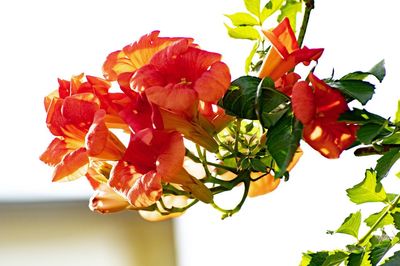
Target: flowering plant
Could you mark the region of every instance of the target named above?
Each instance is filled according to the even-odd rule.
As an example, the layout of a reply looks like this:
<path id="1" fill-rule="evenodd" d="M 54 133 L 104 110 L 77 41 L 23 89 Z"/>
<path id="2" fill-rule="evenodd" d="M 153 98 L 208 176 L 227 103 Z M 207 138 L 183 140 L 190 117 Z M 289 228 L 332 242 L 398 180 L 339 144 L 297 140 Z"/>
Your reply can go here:
<path id="1" fill-rule="evenodd" d="M 248 197 L 258 196 L 274 191 L 282 180 L 289 181 L 289 173 L 303 154 L 300 145 L 302 140 L 328 159 L 338 158 L 344 150 L 354 148 L 356 155 L 381 154 L 374 169 L 367 170 L 363 181 L 347 191 L 351 201 L 358 204 L 368 202 L 383 202 L 385 207 L 365 220 L 370 229 L 362 238 L 357 237 L 362 218 L 360 212 L 351 214 L 335 232 L 349 234 L 357 238 L 357 243 L 341 250 L 304 253 L 301 265 L 338 265 L 343 262 L 347 265 L 375 265 L 381 261 L 388 250 L 400 241 L 398 235 L 390 236 L 383 231 L 378 235 L 376 231 L 392 224 L 400 230 L 399 194 L 387 194 L 380 183 L 400 156 L 399 136 L 400 114 L 396 113 L 394 121 L 350 105 L 357 101 L 362 107 L 373 97 L 375 86 L 369 80 L 382 81 L 385 75 L 384 61 L 379 62 L 368 71 L 356 71 L 339 78 L 320 78 L 315 74 L 318 60 L 322 60 L 323 49 L 302 46 L 313 4 L 313 0 L 297 1 L 270 1 L 262 7 L 258 0 L 244 0 L 247 11 L 227 15 L 232 25 L 226 25 L 229 35 L 234 38 L 250 40 L 255 43 L 245 63 L 246 75 L 232 79 L 229 69 L 219 54 L 203 50 L 191 37 L 161 37 L 159 31 L 153 31 L 131 44 L 109 54 L 103 65 L 104 77 L 78 75 L 69 80 L 59 80 L 59 88 L 45 97 L 46 123 L 54 139 L 39 159 L 55 167 L 52 181 L 70 181 L 82 177 L 87 178 L 94 190 L 88 206 L 94 211 L 105 213 L 127 210 L 137 210 L 144 218 L 155 221 L 178 216 L 200 201 L 209 205 L 222 213 L 222 219 L 231 216 L 240 210 Z M 221 208 L 216 196 L 226 193 L 241 185 L 244 194 L 232 209 Z M 296 38 L 296 16 L 304 8 L 304 18 Z M 267 20 L 271 22 L 279 11 L 278 24 L 270 29 L 263 28 Z M 308 73 L 301 75 L 296 66 L 304 64 Z M 400 259 L 397 253 L 384 264 L 387 265 Z"/>

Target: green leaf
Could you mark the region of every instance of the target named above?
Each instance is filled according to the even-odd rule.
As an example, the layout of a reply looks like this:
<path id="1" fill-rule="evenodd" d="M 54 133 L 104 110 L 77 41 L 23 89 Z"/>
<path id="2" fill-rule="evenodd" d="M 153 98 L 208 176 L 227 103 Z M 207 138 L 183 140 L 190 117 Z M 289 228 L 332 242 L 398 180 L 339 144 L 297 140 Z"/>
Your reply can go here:
<path id="1" fill-rule="evenodd" d="M 249 54 L 247 58 L 246 57 L 245 68 L 245 73 L 247 74 L 249 73 L 251 64 L 255 54 L 259 46 L 259 42 L 255 42 L 252 49 Z"/>
<path id="2" fill-rule="evenodd" d="M 242 76 L 232 82 L 229 90 L 225 93 L 224 97 L 220 100 L 219 105 L 226 110 L 229 114 L 234 115 L 240 118 L 250 119 L 253 120 L 257 119 L 257 115 L 255 109 L 255 101 L 257 88 L 262 79 L 250 76 Z"/>
<path id="3" fill-rule="evenodd" d="M 285 17 L 288 17 L 291 27 L 292 28 L 295 33 L 297 28 L 296 24 L 297 19 L 297 13 L 300 13 L 302 10 L 302 5 L 301 1 L 295 0 L 287 0 L 285 5 L 281 7 L 281 13 L 278 17 L 278 21 L 282 21 Z"/>
<path id="4" fill-rule="evenodd" d="M 342 114 L 339 119 L 341 121 L 351 122 L 356 123 L 360 125 L 363 125 L 369 123 L 373 123 L 381 125 L 388 123 L 386 119 L 378 115 L 371 113 L 364 109 L 353 108 L 353 110 L 350 110 Z"/>
<path id="5" fill-rule="evenodd" d="M 228 35 L 233 38 L 238 39 L 244 39 L 255 40 L 259 40 L 261 37 L 259 33 L 256 29 L 251 26 L 240 26 L 232 28 L 225 24 L 226 27 L 228 31 Z"/>
<path id="6" fill-rule="evenodd" d="M 366 170 L 365 176 L 364 180 L 360 183 L 351 188 L 346 190 L 348 196 L 353 203 L 359 204 L 369 202 L 383 202 L 387 199 L 386 193 L 382 186 L 376 179 L 376 172 L 371 170 Z"/>
<path id="7" fill-rule="evenodd" d="M 346 260 L 348 258 L 348 254 L 342 251 L 334 251 L 334 253 L 329 255 L 326 259 L 322 265 L 323 266 L 334 266 L 338 265 L 342 262 Z"/>
<path id="8" fill-rule="evenodd" d="M 392 256 L 385 261 L 381 266 L 399 266 L 400 264 L 400 251 L 396 251 L 393 255 L 394 256 Z"/>
<path id="9" fill-rule="evenodd" d="M 322 251 L 320 252 L 316 252 L 314 253 L 310 252 L 303 254 L 302 260 L 301 261 L 300 266 L 321 266 L 324 262 L 328 256 L 330 254 L 326 251 Z"/>
<path id="10" fill-rule="evenodd" d="M 282 177 L 285 173 L 287 168 L 293 157 L 299 145 L 302 135 L 302 124 L 291 114 L 286 113 L 275 125 L 268 130 L 267 135 L 267 140 L 266 144 L 269 152 L 274 159 L 279 169 L 275 173 L 275 177 L 278 178 Z"/>
<path id="11" fill-rule="evenodd" d="M 278 10 L 280 9 L 284 1 L 285 0 L 270 0 L 264 7 L 261 12 L 261 14 L 260 19 L 262 23 L 269 17 L 273 14 Z"/>
<path id="12" fill-rule="evenodd" d="M 263 163 L 260 159 L 256 158 L 252 159 L 251 159 L 250 163 L 252 167 L 252 169 L 256 171 L 265 173 L 268 167 L 268 166 Z"/>
<path id="13" fill-rule="evenodd" d="M 397 110 L 395 116 L 395 121 L 393 121 L 397 124 L 400 123 L 400 101 L 399 99 L 398 104 Z"/>
<path id="14" fill-rule="evenodd" d="M 357 133 L 357 137 L 362 143 L 366 144 L 370 144 L 376 139 L 379 137 L 385 136 L 390 134 L 391 132 L 386 129 L 386 124 L 387 123 L 383 124 L 368 123 L 363 125 L 358 129 Z"/>
<path id="15" fill-rule="evenodd" d="M 385 211 L 386 213 L 386 206 L 385 208 L 380 211 L 380 212 L 372 214 L 367 218 L 363 221 L 370 227 L 372 227 L 376 222 L 383 214 Z M 379 223 L 376 228 L 381 228 L 394 222 L 393 217 L 390 215 L 386 215 L 384 219 L 380 222 Z"/>
<path id="16" fill-rule="evenodd" d="M 400 144 L 400 132 L 395 132 L 395 133 L 387 137 L 386 137 L 382 140 L 382 144 L 398 144 L 396 145 Z"/>
<path id="17" fill-rule="evenodd" d="M 386 177 L 391 168 L 400 158 L 400 148 L 392 148 L 387 152 L 379 159 L 377 160 L 377 164 L 375 168 L 377 179 L 379 181 Z"/>
<path id="18" fill-rule="evenodd" d="M 225 94 L 223 98 L 218 104 L 225 109 L 229 115 L 231 114 L 241 118 L 254 120 L 259 119 L 262 125 L 267 128 L 273 126 L 288 110 L 290 106 L 283 104 L 289 101 L 288 100 L 287 96 L 278 91 L 274 87 L 274 82 L 268 78 L 263 79 L 262 82 L 259 78 L 248 76 L 244 76 L 234 80 L 231 84 L 231 88 Z"/>
<path id="19" fill-rule="evenodd" d="M 386 74 L 385 65 L 385 64 L 384 60 L 381 60 L 380 62 L 375 65 L 372 69 L 366 72 L 360 71 L 353 72 L 346 75 L 341 78 L 340 80 L 362 80 L 371 75 L 375 77 L 381 82 L 382 82 Z"/>
<path id="20" fill-rule="evenodd" d="M 346 266 L 366 266 L 368 265 L 363 265 L 362 263 L 364 256 L 365 253 L 351 253 L 348 258 Z"/>
<path id="21" fill-rule="evenodd" d="M 400 230 L 400 212 L 395 212 L 390 215 L 393 217 L 393 223 L 396 229 Z"/>
<path id="22" fill-rule="evenodd" d="M 390 237 L 389 239 L 385 239 L 380 242 L 376 244 L 372 245 L 370 254 L 370 258 L 369 258 L 372 265 L 373 266 L 377 265 L 385 255 L 390 249 L 392 247 Z"/>
<path id="23" fill-rule="evenodd" d="M 260 0 L 244 0 L 245 5 L 247 10 L 251 13 L 258 17 L 260 17 Z"/>
<path id="24" fill-rule="evenodd" d="M 264 78 L 257 88 L 256 94 L 255 105 L 257 117 L 261 123 L 264 128 L 269 128 L 274 125 L 289 109 L 289 105 L 285 104 L 290 100 L 286 95 L 276 90 L 274 83 L 270 78 Z"/>
<path id="25" fill-rule="evenodd" d="M 358 238 L 358 233 L 361 223 L 361 213 L 359 210 L 358 212 L 350 214 L 344 221 L 342 225 L 336 230 L 336 233 L 341 233 L 350 235 L 356 237 L 354 238 Z"/>
<path id="26" fill-rule="evenodd" d="M 330 86 L 339 90 L 340 91 L 351 100 L 355 99 L 359 101 L 361 104 L 365 105 L 372 97 L 374 93 L 375 87 L 374 85 L 370 83 L 365 81 L 352 79 L 353 80 L 328 80 L 327 83 Z"/>
<path id="27" fill-rule="evenodd" d="M 256 18 L 255 18 L 250 14 L 242 12 L 238 12 L 230 15 L 224 15 L 229 18 L 234 26 L 251 26 L 258 25 L 258 22 Z"/>

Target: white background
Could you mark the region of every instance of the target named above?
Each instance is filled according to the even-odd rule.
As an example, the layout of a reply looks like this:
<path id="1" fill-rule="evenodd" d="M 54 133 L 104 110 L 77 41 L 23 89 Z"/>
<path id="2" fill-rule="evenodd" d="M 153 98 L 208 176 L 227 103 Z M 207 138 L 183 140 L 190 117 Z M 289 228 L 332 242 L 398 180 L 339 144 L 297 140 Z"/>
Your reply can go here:
<path id="1" fill-rule="evenodd" d="M 108 53 L 121 48 L 153 30 L 160 29 L 163 36 L 191 36 L 204 49 L 221 53 L 231 69 L 234 78 L 242 75 L 243 63 L 250 46 L 246 41 L 230 40 L 226 33 L 223 14 L 244 10 L 241 0 L 219 1 L 206 0 L 200 1 L 76 1 L 43 1 L 14 0 L 0 2 L 0 116 L 1 120 L 0 141 L 0 200 L 8 201 L 54 200 L 89 197 L 90 189 L 86 182 L 77 181 L 69 183 L 55 184 L 50 183 L 52 169 L 40 162 L 38 158 L 52 138 L 45 125 L 45 115 L 42 98 L 57 87 L 57 78 L 69 79 L 73 75 L 83 72 L 92 75 L 101 75 L 101 66 Z M 350 211 L 356 211 L 362 207 L 349 204 L 344 190 L 363 179 L 364 168 L 374 167 L 374 158 L 359 159 L 355 160 L 350 152 L 345 153 L 340 160 L 327 160 L 303 144 L 305 154 L 291 174 L 291 181 L 282 184 L 274 193 L 247 201 L 242 210 L 232 218 L 221 221 L 218 212 L 206 205 L 199 205 L 176 220 L 178 255 L 181 266 L 214 265 L 297 265 L 303 251 L 325 248 L 341 248 L 352 241 L 351 237 L 326 235 L 325 231 L 337 228 Z M 355 70 L 367 70 L 382 58 L 386 60 L 387 76 L 383 84 L 379 85 L 374 99 L 366 108 L 387 117 L 394 114 L 399 96 L 400 53 L 398 40 L 399 30 L 398 13 L 400 2 L 393 0 L 378 1 L 368 0 L 338 1 L 316 1 L 316 8 L 313 12 L 304 44 L 311 48 L 326 48 L 316 72 L 319 77 L 328 77 L 335 67 L 336 78 Z M 396 181 L 388 183 L 387 192 L 400 192 L 400 187 Z"/>

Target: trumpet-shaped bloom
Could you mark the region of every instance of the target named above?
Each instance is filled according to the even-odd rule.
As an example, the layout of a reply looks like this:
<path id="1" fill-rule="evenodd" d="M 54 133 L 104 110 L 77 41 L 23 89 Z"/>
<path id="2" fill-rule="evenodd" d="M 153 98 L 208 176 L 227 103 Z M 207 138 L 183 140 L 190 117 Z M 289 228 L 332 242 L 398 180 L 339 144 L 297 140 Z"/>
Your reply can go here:
<path id="1" fill-rule="evenodd" d="M 199 100 L 208 103 L 216 103 L 224 94 L 230 84 L 230 75 L 228 67 L 224 63 L 220 61 L 222 55 L 201 50 L 192 46 L 190 41 L 183 39 L 172 44 L 159 52 L 152 57 L 149 64 L 137 70 L 131 81 L 133 87 L 138 91 L 144 91 L 147 96 L 149 101 L 165 109 L 180 113 L 184 113 L 191 118 L 197 110 Z"/>
<path id="2" fill-rule="evenodd" d="M 212 198 L 211 192 L 198 180 L 187 173 L 183 168 L 183 163 L 185 152 L 182 135 L 178 132 L 153 129 L 148 128 L 142 130 L 135 134 L 132 134 L 130 142 L 124 156 L 113 169 L 109 183 L 112 188 L 117 191 L 127 199 L 131 205 L 137 208 L 143 208 L 153 204 L 162 196 L 162 182 L 179 184 L 186 190 L 190 192 L 196 197 L 205 202 L 210 202 Z"/>
<path id="3" fill-rule="evenodd" d="M 137 41 L 130 45 L 125 46 L 122 50 L 118 50 L 108 55 L 107 59 L 103 65 L 103 72 L 105 77 L 109 80 L 117 80 L 120 75 L 124 73 L 132 73 L 141 67 L 149 63 L 153 55 L 159 51 L 167 47 L 173 43 L 179 40 L 185 39 L 191 44 L 193 40 L 190 38 L 186 38 L 176 37 L 172 38 L 166 37 L 159 37 L 159 31 L 154 31 L 149 34 L 143 36 Z"/>
<path id="4" fill-rule="evenodd" d="M 348 109 L 346 101 L 339 91 L 334 90 L 321 80 L 318 79 L 314 74 L 310 73 L 309 78 L 311 82 L 311 87 L 308 82 L 302 81 L 294 85 L 292 95 L 292 103 L 294 114 L 304 125 L 303 133 L 303 137 L 306 142 L 324 156 L 328 158 L 338 158 L 343 150 L 349 147 L 356 139 L 357 126 L 337 121 L 340 115 Z"/>
<path id="5" fill-rule="evenodd" d="M 55 137 L 46 150 L 40 157 L 41 160 L 50 165 L 55 166 L 53 174 L 53 181 L 68 180 L 73 180 L 85 175 L 89 168 L 89 158 L 91 157 L 103 160 L 117 160 L 121 158 L 125 148 L 120 142 L 108 129 L 105 124 L 105 111 L 100 109 L 101 103 L 98 97 L 94 93 L 95 90 L 90 82 L 81 82 L 79 77 L 74 77 L 71 82 L 59 80 L 60 87 L 58 91 L 52 93 L 45 98 L 45 105 L 47 113 L 46 123 L 50 131 Z"/>
<path id="6" fill-rule="evenodd" d="M 264 30 L 263 32 L 272 44 L 272 46 L 268 54 L 267 58 L 264 62 L 259 73 L 260 78 L 268 77 L 275 81 L 276 81 L 286 73 L 292 69 L 298 64 L 302 62 L 306 64 L 313 60 L 317 60 L 323 53 L 323 49 L 310 49 L 306 47 L 300 48 L 290 24 L 289 19 L 285 18 L 277 27 L 271 30 Z"/>

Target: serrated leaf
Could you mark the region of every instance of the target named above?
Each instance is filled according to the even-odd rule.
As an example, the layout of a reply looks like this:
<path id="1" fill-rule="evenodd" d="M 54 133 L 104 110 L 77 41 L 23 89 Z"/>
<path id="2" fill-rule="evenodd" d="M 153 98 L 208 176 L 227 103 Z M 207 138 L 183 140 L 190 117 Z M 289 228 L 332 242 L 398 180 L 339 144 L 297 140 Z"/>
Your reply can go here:
<path id="1" fill-rule="evenodd" d="M 338 265 L 342 262 L 346 260 L 348 258 L 348 254 L 342 251 L 334 251 L 334 253 L 329 255 L 326 259 L 322 265 L 323 266 L 334 266 Z"/>
<path id="2" fill-rule="evenodd" d="M 354 238 L 358 238 L 358 234 L 361 223 L 361 213 L 359 210 L 358 212 L 350 214 L 344 221 L 342 225 L 336 230 L 337 233 L 341 233 L 350 235 L 356 237 Z"/>
<path id="3" fill-rule="evenodd" d="M 226 27 L 228 31 L 228 35 L 233 38 L 238 39 L 244 39 L 255 40 L 259 40 L 261 37 L 259 33 L 256 29 L 251 26 L 238 26 L 233 28 L 225 24 Z"/>
<path id="4" fill-rule="evenodd" d="M 386 260 L 381 266 L 399 266 L 400 264 L 400 251 L 396 251 L 393 255 Z"/>
<path id="5" fill-rule="evenodd" d="M 377 179 L 379 181 L 386 177 L 389 172 L 391 168 L 400 158 L 400 148 L 392 148 L 387 152 L 380 158 L 377 160 L 377 164 L 375 168 Z"/>
<path id="6" fill-rule="evenodd" d="M 363 260 L 364 254 L 365 253 L 351 253 L 348 257 L 346 266 L 365 266 L 361 264 Z"/>
<path id="7" fill-rule="evenodd" d="M 285 0 L 270 0 L 264 7 L 261 12 L 260 19 L 262 23 L 269 17 L 273 14 L 278 10 L 280 9 L 284 1 Z"/>
<path id="8" fill-rule="evenodd" d="M 372 227 L 383 214 L 386 210 L 386 206 L 384 209 L 377 213 L 375 213 L 371 215 L 363 221 L 370 227 Z M 386 215 L 384 219 L 381 221 L 379 223 L 376 227 L 377 229 L 393 223 L 393 217 L 390 215 Z"/>
<path id="9" fill-rule="evenodd" d="M 285 173 L 287 168 L 293 157 L 299 145 L 302 135 L 302 124 L 291 114 L 286 113 L 275 125 L 268 130 L 267 135 L 267 140 L 266 144 L 269 152 L 275 161 L 279 169 L 275 174 L 275 177 L 278 178 L 282 177 Z"/>
<path id="10" fill-rule="evenodd" d="M 244 3 L 247 10 L 251 13 L 258 17 L 260 16 L 260 0 L 244 0 Z"/>
<path id="11" fill-rule="evenodd" d="M 330 86 L 339 90 L 340 91 L 351 100 L 356 99 L 354 100 L 358 100 L 361 104 L 365 105 L 372 97 L 374 93 L 375 87 L 374 85 L 366 81 L 358 80 L 328 80 L 327 83 Z"/>
<path id="12" fill-rule="evenodd" d="M 393 223 L 396 228 L 396 229 L 400 230 L 400 212 L 395 212 L 390 215 L 393 217 Z"/>
<path id="13" fill-rule="evenodd" d="M 300 266 L 321 266 L 324 262 L 328 256 L 330 254 L 326 251 L 320 251 L 322 252 L 317 252 L 313 253 L 313 252 L 304 253 L 300 264 Z"/>
<path id="14" fill-rule="evenodd" d="M 378 264 L 385 255 L 390 249 L 392 247 L 390 238 L 385 240 L 384 240 L 372 246 L 371 249 L 369 259 L 371 263 L 372 266 L 374 266 Z"/>
<path id="15" fill-rule="evenodd" d="M 375 77 L 381 82 L 382 82 L 386 74 L 385 65 L 385 64 L 384 60 L 381 60 L 380 62 L 375 65 L 372 69 L 366 72 L 360 71 L 353 72 L 346 75 L 341 78 L 340 80 L 362 80 L 371 75 Z"/>
<path id="16" fill-rule="evenodd" d="M 281 13 L 278 17 L 278 21 L 282 21 L 285 17 L 288 17 L 290 22 L 291 28 L 292 28 L 294 32 L 296 32 L 297 26 L 296 24 L 297 20 L 297 13 L 300 13 L 302 10 L 302 5 L 301 1 L 295 0 L 288 0 L 285 5 L 281 7 Z"/>
<path id="17" fill-rule="evenodd" d="M 384 189 L 380 183 L 376 179 L 376 172 L 371 170 L 366 170 L 365 177 L 363 181 L 349 189 L 346 190 L 348 196 L 353 203 L 359 204 L 369 202 L 383 202 L 387 199 L 386 193 Z"/>
<path id="18" fill-rule="evenodd" d="M 255 18 L 250 14 L 243 12 L 237 12 L 237 13 L 226 15 L 225 16 L 229 18 L 234 26 L 252 26 L 257 25 L 259 24 L 256 18 Z"/>

